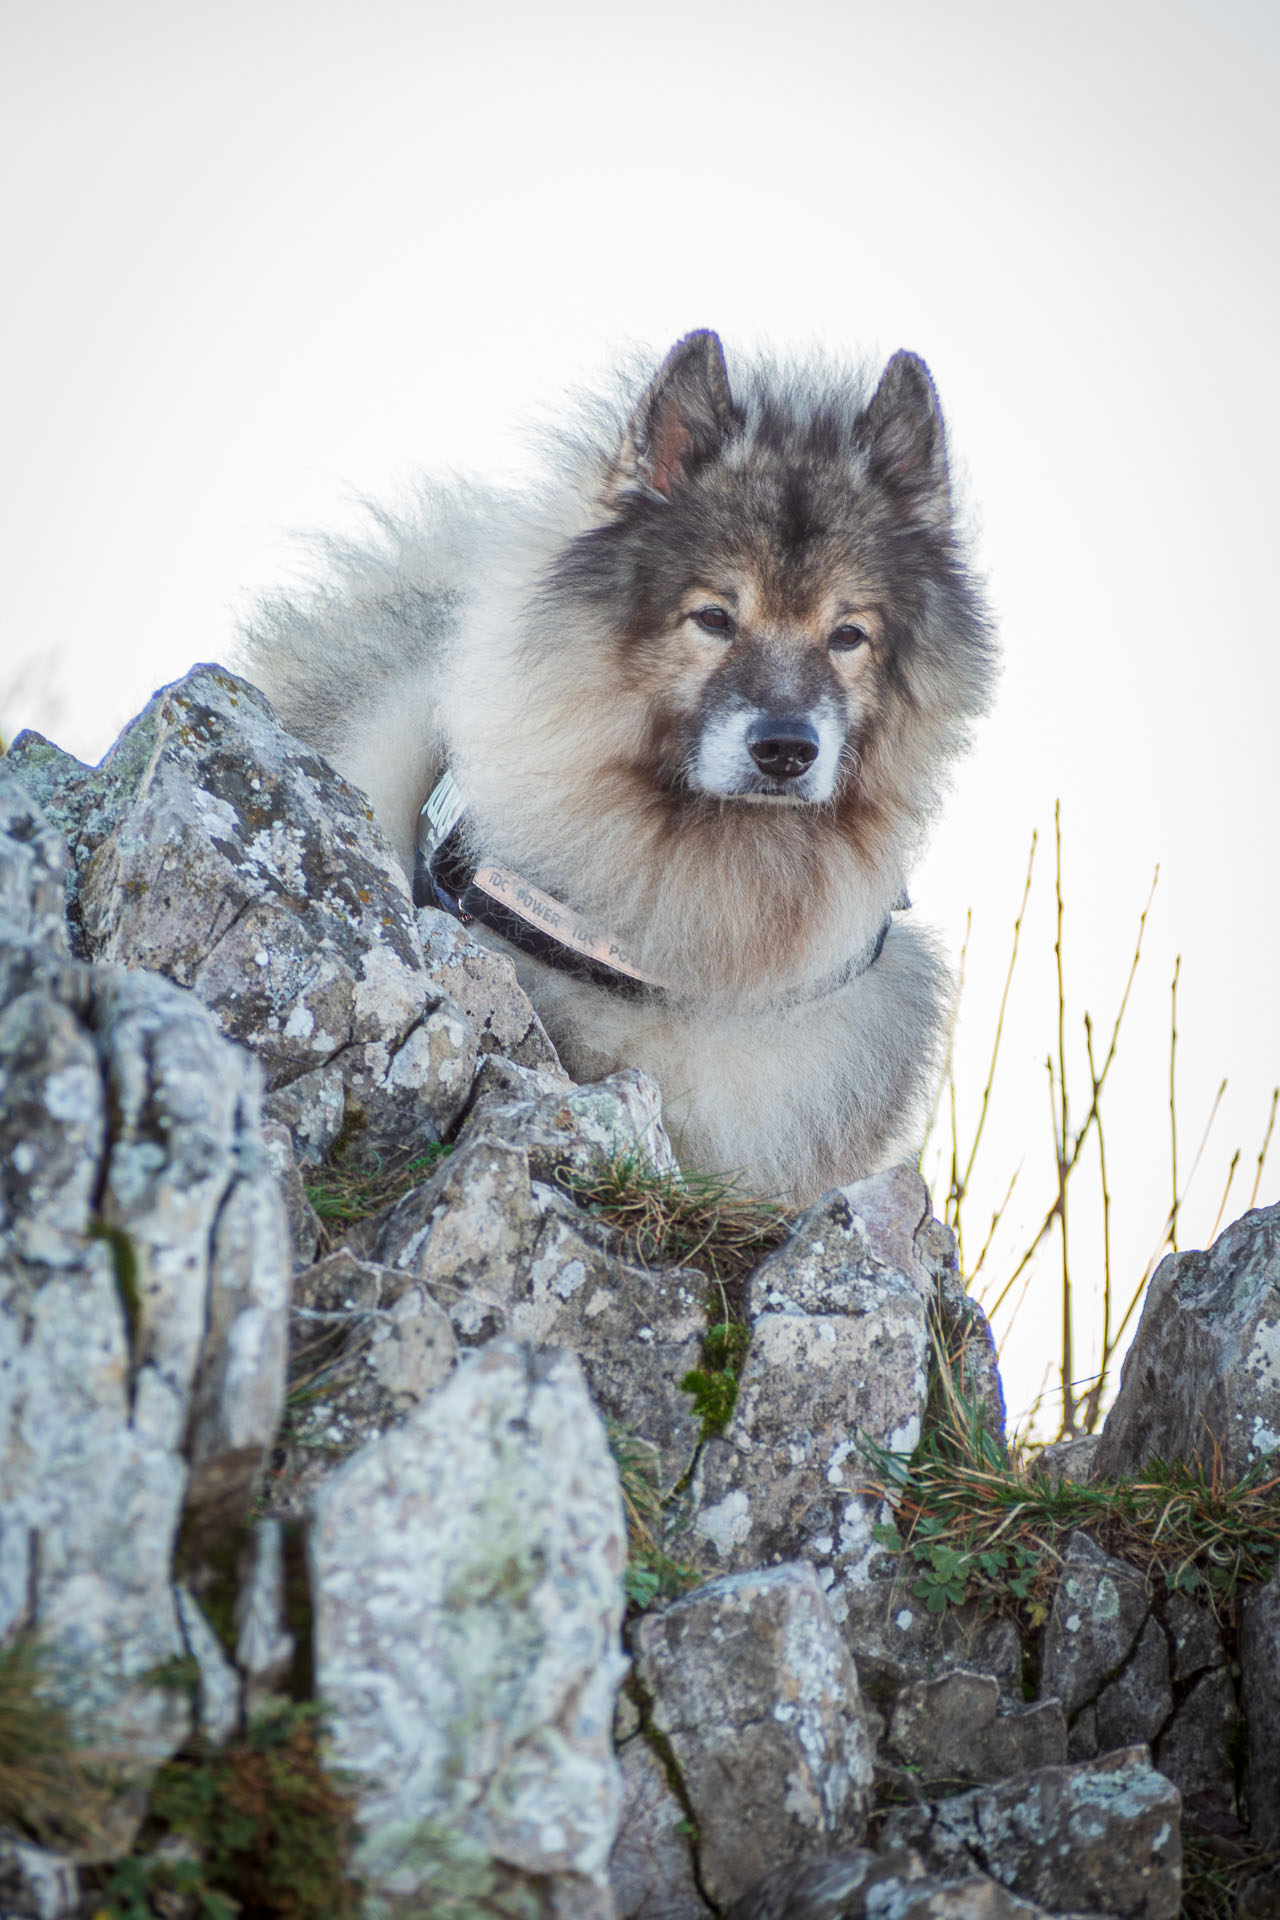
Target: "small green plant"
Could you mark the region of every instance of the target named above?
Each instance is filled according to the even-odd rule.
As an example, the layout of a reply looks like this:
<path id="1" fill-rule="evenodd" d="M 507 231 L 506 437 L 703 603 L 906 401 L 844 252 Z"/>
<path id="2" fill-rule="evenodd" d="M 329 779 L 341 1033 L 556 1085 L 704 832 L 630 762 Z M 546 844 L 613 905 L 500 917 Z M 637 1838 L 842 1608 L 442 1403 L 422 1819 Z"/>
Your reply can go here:
<path id="1" fill-rule="evenodd" d="M 692 1395 L 695 1410 L 701 1421 L 703 1438 L 725 1433 L 736 1405 L 740 1373 L 749 1347 L 750 1329 L 739 1322 L 723 1321 L 708 1328 L 703 1340 L 702 1365 L 686 1373 L 681 1382 L 682 1390 Z"/>
<path id="2" fill-rule="evenodd" d="M 1092 1484 L 1052 1483 L 1031 1465 L 1000 1460 L 953 1427 L 928 1430 L 912 1454 L 892 1453 L 864 1440 L 864 1451 L 879 1477 L 867 1490 L 891 1502 L 897 1521 L 874 1530 L 882 1545 L 911 1554 L 919 1570 L 914 1592 L 935 1613 L 974 1598 L 989 1610 L 1017 1612 L 1033 1630 L 1045 1622 L 1061 1565 L 1064 1536 L 1083 1527 L 1105 1550 L 1139 1567 L 1167 1590 L 1197 1596 L 1223 1617 L 1246 1585 L 1267 1579 L 1280 1561 L 1280 1464 L 1272 1456 L 1235 1484 L 1227 1482 L 1218 1457 L 1207 1470 L 1202 1463 L 1150 1461 L 1140 1477 Z"/>
<path id="3" fill-rule="evenodd" d="M 165 1765 L 152 1784 L 149 1827 L 191 1848 L 191 1856 L 157 1846 L 115 1864 L 105 1887 L 104 1920 L 138 1920 L 154 1912 L 153 1896 L 166 1892 L 182 1893 L 203 1920 L 230 1920 L 237 1912 L 263 1920 L 357 1920 L 362 1890 L 344 1865 L 353 1833 L 352 1798 L 324 1765 L 320 1715 L 314 1706 L 289 1705 L 273 1709 L 252 1722 L 244 1737 L 224 1749 L 192 1752 Z"/>
<path id="4" fill-rule="evenodd" d="M 652 1444 L 637 1438 L 612 1421 L 608 1426 L 609 1447 L 618 1469 L 628 1532 L 628 1560 L 623 1583 L 628 1603 L 640 1612 L 659 1601 L 678 1597 L 704 1578 L 700 1570 L 690 1563 L 679 1561 L 666 1554 L 661 1545 L 665 1503 L 658 1480 L 656 1451 Z"/>
<path id="5" fill-rule="evenodd" d="M 428 1177 L 440 1160 L 452 1150 L 447 1144 L 437 1143 L 420 1152 L 388 1153 L 375 1159 L 357 1154 L 353 1147 L 339 1148 L 305 1187 L 307 1197 L 320 1220 L 333 1235 L 384 1210 Z"/>

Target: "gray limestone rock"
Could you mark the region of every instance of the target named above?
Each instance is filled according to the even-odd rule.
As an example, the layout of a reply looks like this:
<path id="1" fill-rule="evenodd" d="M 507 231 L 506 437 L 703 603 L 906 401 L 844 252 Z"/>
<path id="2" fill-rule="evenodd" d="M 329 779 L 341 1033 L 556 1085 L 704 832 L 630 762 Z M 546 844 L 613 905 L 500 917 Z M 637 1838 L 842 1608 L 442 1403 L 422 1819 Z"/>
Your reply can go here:
<path id="1" fill-rule="evenodd" d="M 619 1814 L 620 1784 L 610 1738 L 615 1696 L 625 1663 L 618 1648 L 626 1538 L 616 1474 L 576 1362 L 568 1355 L 541 1356 L 502 1340 L 468 1362 L 399 1425 L 339 1467 L 317 1495 L 310 1544 L 317 1690 L 331 1711 L 333 1763 L 356 1776 L 363 1838 L 357 1864 L 373 1888 L 394 1900 L 431 1899 L 467 1852 L 522 1875 L 524 1906 L 496 1904 L 495 1912 L 607 1914 L 606 1868 Z M 533 1902 L 529 1888 L 545 1881 L 548 1903 Z"/>
<path id="2" fill-rule="evenodd" d="M 427 968 L 435 984 L 461 1011 L 477 1035 L 482 1055 L 497 1054 L 519 1065 L 554 1075 L 566 1088 L 571 1084 L 541 1021 L 517 980 L 514 961 L 468 938 L 462 927 L 451 916 L 431 908 L 420 908 L 416 918 Z"/>
<path id="3" fill-rule="evenodd" d="M 597 1082 L 564 1086 L 529 1097 L 495 1094 L 478 1103 L 462 1132 L 462 1142 L 483 1139 L 516 1147 L 526 1154 L 532 1177 L 552 1185 L 567 1175 L 592 1176 L 604 1161 L 633 1159 L 646 1169 L 660 1172 L 676 1170 L 675 1154 L 663 1125 L 660 1092 L 650 1076 L 637 1069 L 623 1069 Z"/>
<path id="4" fill-rule="evenodd" d="M 1251 1836 L 1266 1847 L 1280 1847 L 1280 1575 L 1274 1575 L 1266 1584 L 1251 1589 L 1242 1605 L 1240 1658 L 1243 1703 L 1248 1733 L 1248 1755 L 1245 1789 Z"/>
<path id="5" fill-rule="evenodd" d="M 291 1397 L 270 1490 L 270 1512 L 277 1518 L 306 1518 L 314 1490 L 334 1465 L 394 1426 L 447 1379 L 457 1362 L 458 1348 L 448 1317 L 421 1282 L 393 1269 L 361 1259 L 343 1245 L 295 1277 L 290 1360 Z"/>
<path id="6" fill-rule="evenodd" d="M 1070 1722 L 1123 1670 L 1149 1621 L 1150 1607 L 1143 1576 L 1137 1569 L 1104 1553 L 1085 1533 L 1071 1534 L 1044 1639 L 1041 1664 L 1041 1695 L 1060 1699 Z"/>
<path id="7" fill-rule="evenodd" d="M 1067 1727 L 1060 1701 L 1048 1700 L 1028 1708 L 1000 1712 L 1000 1686 L 994 1675 L 958 1668 L 932 1679 L 912 1682 L 900 1692 L 894 1705 L 889 1732 L 889 1744 L 903 1763 L 917 1770 L 924 1782 L 989 1782 L 1067 1760 Z"/>
<path id="8" fill-rule="evenodd" d="M 569 1200 L 562 1186 L 548 1184 L 563 1168 L 594 1168 L 602 1152 L 668 1153 L 651 1081 L 626 1073 L 542 1101 L 486 1110 L 465 1128 L 457 1146 L 433 1175 L 352 1240 L 379 1264 L 420 1282 L 445 1312 L 460 1346 L 477 1346 L 504 1332 L 540 1347 L 562 1347 L 580 1356 L 594 1401 L 604 1414 L 656 1449 L 661 1485 L 668 1491 L 692 1465 L 701 1426 L 679 1383 L 699 1361 L 707 1316 L 707 1282 L 699 1272 L 639 1264 L 621 1251 L 620 1236 Z"/>
<path id="9" fill-rule="evenodd" d="M 1096 1731 L 1091 1742 L 1081 1741 L 1078 1728 L 1072 1729 L 1071 1758 L 1086 1759 L 1122 1746 L 1154 1742 L 1171 1718 L 1173 1707 L 1167 1640 L 1159 1620 L 1149 1616 L 1121 1671 L 1099 1691 L 1094 1702 Z"/>
<path id="10" fill-rule="evenodd" d="M 248 1564 L 238 1592 L 235 1610 L 236 1642 L 236 1665 L 245 1682 L 247 1709 L 249 1713 L 287 1676 L 295 1654 L 295 1640 L 285 1624 L 284 1530 L 279 1521 L 268 1518 L 255 1521 L 248 1551 Z"/>
<path id="11" fill-rule="evenodd" d="M 699 1884 L 717 1905 L 733 1900 L 773 1865 L 802 1855 L 857 1843 L 864 1831 L 873 1770 L 870 1728 L 853 1665 L 811 1566 L 796 1564 L 722 1578 L 636 1624 L 633 1642 L 638 1686 L 649 1704 L 649 1722 L 667 1746 L 696 1822 Z"/>
<path id="12" fill-rule="evenodd" d="M 78 1870 L 71 1861 L 10 1835 L 0 1834 L 0 1913 L 4 1920 L 71 1920 L 81 1912 Z"/>
<path id="13" fill-rule="evenodd" d="M 62 839 L 12 771 L 7 757 L 0 769 L 0 889 L 0 939 L 30 941 L 56 952 L 69 952 L 64 902 L 65 851 Z"/>
<path id="14" fill-rule="evenodd" d="M 622 1806 L 618 1834 L 610 1861 L 609 1875 L 616 1920 L 707 1920 L 713 1910 L 696 1888 L 692 1849 L 693 1822 L 670 1786 L 663 1764 L 643 1734 L 636 1734 L 618 1751 L 622 1777 Z"/>
<path id="15" fill-rule="evenodd" d="M 1124 1363 L 1119 1392 L 1105 1425 L 1093 1467 L 1097 1478 L 1139 1473 L 1152 1455 L 1167 1460 L 1208 1460 L 1220 1447 L 1222 1473 L 1232 1482 L 1280 1446 L 1280 1204 L 1250 1212 L 1224 1230 L 1211 1249 L 1167 1256 L 1154 1274 L 1137 1333 Z"/>
<path id="16" fill-rule="evenodd" d="M 967 1294 L 955 1265 L 955 1241 L 952 1232 L 930 1216 L 924 1222 L 917 1238 L 922 1254 L 934 1268 L 933 1327 L 940 1351 L 966 1403 L 981 1413 L 984 1432 L 1002 1448 L 1005 1442 L 1006 1412 L 994 1336 L 980 1305 Z"/>
<path id="17" fill-rule="evenodd" d="M 867 1583 L 873 1563 L 891 1579 L 897 1563 L 874 1543 L 870 1527 L 889 1510 L 863 1491 L 876 1473 L 861 1444 L 868 1440 L 892 1451 L 908 1452 L 918 1439 L 927 1390 L 929 1275 L 916 1252 L 914 1236 L 927 1201 L 922 1183 L 908 1169 L 897 1170 L 826 1196 L 797 1220 L 787 1241 L 759 1265 L 748 1286 L 751 1345 L 740 1377 L 737 1403 L 724 1437 L 707 1442 L 699 1459 L 692 1490 L 691 1532 L 701 1549 L 712 1548 L 722 1566 L 735 1570 L 803 1556 L 818 1567 L 837 1621 L 847 1618 L 852 1591 Z"/>
<path id="18" fill-rule="evenodd" d="M 1045 1909 L 1016 1895 L 982 1873 L 969 1873 L 959 1880 L 944 1881 L 926 1873 L 918 1856 L 902 1849 L 880 1854 L 861 1850 L 775 1870 L 730 1908 L 725 1920 L 1042 1920 Z"/>
<path id="19" fill-rule="evenodd" d="M 289 1135 L 299 1167 L 315 1168 L 323 1164 L 340 1136 L 346 1116 L 346 1094 L 341 1063 L 334 1061 L 306 1072 L 268 1093 L 264 1108 L 270 1120 L 283 1126 Z"/>
<path id="20" fill-rule="evenodd" d="M 200 1002 L 162 979 L 76 964 L 29 942 L 0 942 L 0 1468 L 5 1524 L 0 1543 L 0 1642 L 30 1631 L 47 1650 L 51 1686 L 123 1782 L 114 1837 L 126 1846 L 143 1806 L 135 1790 L 188 1732 L 186 1699 L 151 1676 L 184 1651 L 170 1573 L 183 1506 L 199 1528 L 241 1516 L 281 1408 L 289 1263 L 283 1209 L 261 1145 L 259 1069 L 220 1036 Z M 0 839 L 0 870 L 13 876 L 6 843 Z"/>
<path id="21" fill-rule="evenodd" d="M 477 1041 L 460 1014 L 433 986 L 425 967 L 405 883 L 364 799 L 311 750 L 284 733 L 268 703 L 253 688 L 217 667 L 202 667 L 157 694 L 97 770 L 63 771 L 72 789 L 64 806 L 79 874 L 78 915 L 90 957 L 161 972 L 203 998 L 224 1031 L 259 1055 L 273 1090 L 335 1061 L 368 1147 L 436 1140 L 454 1122 L 467 1097 L 474 1071 Z"/>
<path id="22" fill-rule="evenodd" d="M 1130 1748 L 1083 1765 L 1046 1768 L 929 1805 L 892 1812 L 882 1830 L 882 1845 L 916 1848 L 931 1871 L 948 1879 L 978 1868 L 1016 1894 L 1056 1911 L 1112 1913 L 1130 1920 L 1176 1920 L 1181 1904 L 1180 1796 L 1172 1784 L 1152 1768 L 1145 1748 Z"/>
<path id="23" fill-rule="evenodd" d="M 240 1676 L 227 1658 L 217 1637 L 189 1589 L 180 1582 L 175 1589 L 178 1614 L 186 1649 L 198 1668 L 198 1728 L 202 1739 L 214 1746 L 220 1746 L 230 1739 L 238 1727 L 240 1715 Z"/>
<path id="24" fill-rule="evenodd" d="M 293 1264 L 295 1273 L 312 1264 L 316 1259 L 324 1233 L 323 1226 L 307 1196 L 289 1129 L 277 1120 L 267 1120 L 263 1127 L 264 1151 L 275 1175 L 287 1217 Z"/>
<path id="25" fill-rule="evenodd" d="M 1153 1758 L 1160 1771 L 1176 1784 L 1185 1801 L 1194 1801 L 1199 1808 L 1215 1808 L 1225 1820 L 1236 1815 L 1235 1770 L 1231 1754 L 1240 1716 L 1230 1673 L 1224 1664 L 1204 1672 L 1183 1696 L 1154 1744 Z"/>

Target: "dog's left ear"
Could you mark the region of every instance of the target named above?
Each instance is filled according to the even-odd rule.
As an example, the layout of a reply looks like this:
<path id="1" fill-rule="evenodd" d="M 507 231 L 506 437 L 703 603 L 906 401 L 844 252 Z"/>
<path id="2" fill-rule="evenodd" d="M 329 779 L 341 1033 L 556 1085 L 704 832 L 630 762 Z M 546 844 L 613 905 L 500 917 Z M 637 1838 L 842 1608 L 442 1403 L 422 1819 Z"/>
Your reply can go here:
<path id="1" fill-rule="evenodd" d="M 889 361 L 866 415 L 871 472 L 900 497 L 914 518 L 926 523 L 944 525 L 950 517 L 950 495 L 944 427 L 936 390 L 925 362 L 912 352 L 900 351 Z"/>
<path id="2" fill-rule="evenodd" d="M 685 336 L 670 351 L 630 420 L 607 491 L 612 498 L 637 484 L 668 497 L 687 472 L 714 454 L 737 423 L 721 345 L 716 333 L 704 329 Z"/>

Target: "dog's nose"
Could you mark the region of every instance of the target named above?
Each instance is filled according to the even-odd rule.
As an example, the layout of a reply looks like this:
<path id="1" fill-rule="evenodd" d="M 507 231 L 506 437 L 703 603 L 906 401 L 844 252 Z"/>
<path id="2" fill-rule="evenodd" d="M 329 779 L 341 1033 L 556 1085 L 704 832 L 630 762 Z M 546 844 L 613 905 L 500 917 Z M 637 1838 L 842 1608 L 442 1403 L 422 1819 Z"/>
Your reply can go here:
<path id="1" fill-rule="evenodd" d="M 747 729 L 746 740 L 749 752 L 760 771 L 771 778 L 789 780 L 803 774 L 819 756 L 819 739 L 816 729 L 807 719 L 791 714 L 764 714 L 752 722 Z"/>

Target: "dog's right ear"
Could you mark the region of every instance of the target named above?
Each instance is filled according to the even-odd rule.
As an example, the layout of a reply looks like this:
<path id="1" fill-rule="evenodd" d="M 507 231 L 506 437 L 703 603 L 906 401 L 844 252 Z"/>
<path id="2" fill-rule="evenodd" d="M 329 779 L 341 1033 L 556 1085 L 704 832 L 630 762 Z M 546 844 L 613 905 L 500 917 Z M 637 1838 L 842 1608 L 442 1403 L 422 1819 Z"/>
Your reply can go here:
<path id="1" fill-rule="evenodd" d="M 716 333 L 704 329 L 685 336 L 669 352 L 630 421 L 605 492 L 612 502 L 638 486 L 669 498 L 684 474 L 714 454 L 739 420 L 731 397 L 722 346 Z"/>

